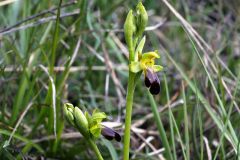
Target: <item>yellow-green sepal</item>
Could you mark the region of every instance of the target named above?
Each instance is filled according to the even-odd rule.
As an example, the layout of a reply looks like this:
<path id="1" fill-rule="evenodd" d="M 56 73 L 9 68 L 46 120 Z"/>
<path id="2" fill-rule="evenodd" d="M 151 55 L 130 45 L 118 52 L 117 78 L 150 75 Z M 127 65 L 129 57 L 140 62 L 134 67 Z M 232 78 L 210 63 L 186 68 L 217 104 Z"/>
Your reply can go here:
<path id="1" fill-rule="evenodd" d="M 152 68 L 154 72 L 158 72 L 164 69 L 163 68 L 161 65 L 154 65 L 150 68 Z"/>
<path id="2" fill-rule="evenodd" d="M 131 72 L 136 73 L 140 72 L 142 70 L 141 66 L 139 62 L 134 62 L 134 61 L 130 63 L 129 68 Z"/>
<path id="3" fill-rule="evenodd" d="M 134 60 L 135 62 L 139 60 L 140 59 L 142 55 L 142 51 L 145 44 L 146 38 L 145 36 L 144 36 L 139 43 L 136 49 L 135 54 Z"/>
<path id="4" fill-rule="evenodd" d="M 99 123 L 104 119 L 108 118 L 107 117 L 107 115 L 103 112 L 99 112 L 98 110 L 94 110 L 92 114 L 92 116 L 91 120 L 93 121 L 97 121 Z"/>
<path id="5" fill-rule="evenodd" d="M 160 55 L 159 55 L 157 50 L 153 51 L 155 52 L 147 52 L 142 55 L 142 60 L 149 60 L 157 58 L 160 58 Z"/>
<path id="6" fill-rule="evenodd" d="M 89 115 L 86 111 L 85 115 L 88 120 L 89 124 L 89 130 L 91 134 L 94 138 L 99 138 L 101 133 L 102 126 L 101 124 L 102 120 L 107 118 L 107 116 L 104 112 L 100 112 L 96 109 L 95 109 L 92 114 L 93 115 Z"/>
<path id="7" fill-rule="evenodd" d="M 99 138 L 101 134 L 101 130 L 102 128 L 101 124 L 95 121 L 95 123 L 94 121 L 91 127 L 90 126 L 90 131 L 91 135 L 95 138 Z"/>

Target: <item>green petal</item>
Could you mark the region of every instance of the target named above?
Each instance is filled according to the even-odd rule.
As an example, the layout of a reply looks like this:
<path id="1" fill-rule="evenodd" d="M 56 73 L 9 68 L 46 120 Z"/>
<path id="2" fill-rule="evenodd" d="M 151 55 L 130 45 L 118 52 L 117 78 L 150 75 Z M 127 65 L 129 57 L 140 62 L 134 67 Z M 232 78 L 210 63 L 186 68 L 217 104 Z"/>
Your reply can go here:
<path id="1" fill-rule="evenodd" d="M 89 124 L 93 123 L 92 122 L 91 117 L 87 111 L 86 110 L 84 114 Z"/>
<path id="2" fill-rule="evenodd" d="M 97 125 L 93 125 L 90 129 L 90 133 L 96 138 L 99 138 L 101 133 L 101 125 L 99 124 L 95 124 Z"/>
<path id="3" fill-rule="evenodd" d="M 163 68 L 163 67 L 159 65 L 155 65 L 153 66 L 152 67 L 152 68 L 154 72 L 158 72 L 162 70 Z"/>
<path id="4" fill-rule="evenodd" d="M 97 121 L 99 124 L 103 119 L 107 118 L 107 116 L 104 112 L 100 112 L 96 110 L 95 109 L 92 115 L 92 121 Z"/>
<path id="5" fill-rule="evenodd" d="M 157 51 L 153 51 L 155 52 L 148 52 L 143 54 L 142 56 L 142 60 L 145 60 L 149 59 L 150 60 L 151 59 L 160 58 L 160 56 Z"/>
<path id="6" fill-rule="evenodd" d="M 134 60 L 134 61 L 138 61 L 138 56 L 140 55 L 141 57 L 142 52 L 145 42 L 146 39 L 145 36 L 144 36 L 139 43 L 136 49 Z"/>
<path id="7" fill-rule="evenodd" d="M 131 72 L 136 73 L 142 70 L 142 69 L 139 62 L 131 62 L 131 64 L 129 66 Z"/>

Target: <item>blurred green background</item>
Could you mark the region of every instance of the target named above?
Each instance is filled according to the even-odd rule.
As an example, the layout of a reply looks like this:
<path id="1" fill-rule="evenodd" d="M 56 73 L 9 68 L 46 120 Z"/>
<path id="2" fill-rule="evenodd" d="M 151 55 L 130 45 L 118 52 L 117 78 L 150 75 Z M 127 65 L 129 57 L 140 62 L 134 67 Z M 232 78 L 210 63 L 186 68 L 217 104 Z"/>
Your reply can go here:
<path id="1" fill-rule="evenodd" d="M 91 112 L 96 108 L 105 112 L 109 115 L 112 126 L 118 126 L 116 130 L 123 136 L 123 129 L 125 109 L 125 101 L 128 73 L 128 53 L 124 39 L 123 26 L 127 14 L 130 9 L 135 7 L 138 1 L 120 0 L 111 1 L 105 0 L 96 0 L 62 1 L 59 25 L 55 22 L 59 1 L 19 0 L 4 5 L 5 0 L 0 2 L 0 148 L 0 159 L 39 159 L 43 158 L 56 159 L 94 159 L 94 155 L 80 135 L 64 118 L 62 107 L 64 102 L 69 102 Z M 171 11 L 162 0 L 145 0 L 143 3 L 149 15 L 149 30 L 145 32 L 146 40 L 144 51 L 159 50 L 161 57 L 157 63 L 164 66 L 164 71 L 158 74 L 161 84 L 161 93 L 155 97 L 159 110 L 174 157 L 180 159 L 237 159 L 239 144 L 239 123 L 240 117 L 239 98 L 240 36 L 240 2 L 235 0 L 228 1 L 220 0 L 168 0 L 176 12 Z M 161 159 L 164 154 L 162 143 L 151 110 L 146 88 L 142 77 L 138 83 L 135 91 L 131 141 L 131 159 Z M 123 144 L 101 138 L 97 143 L 105 159 L 121 159 Z M 185 21 L 176 16 L 177 11 L 195 30 L 197 34 L 187 27 Z M 56 119 L 54 120 L 53 98 L 56 98 Z M 54 122 L 56 122 L 57 141 L 54 135 Z M 168 113 L 173 112 L 173 117 Z M 225 133 L 231 138 L 226 138 Z M 56 88 L 56 94 L 52 91 Z M 230 123 L 228 127 L 225 123 Z"/>

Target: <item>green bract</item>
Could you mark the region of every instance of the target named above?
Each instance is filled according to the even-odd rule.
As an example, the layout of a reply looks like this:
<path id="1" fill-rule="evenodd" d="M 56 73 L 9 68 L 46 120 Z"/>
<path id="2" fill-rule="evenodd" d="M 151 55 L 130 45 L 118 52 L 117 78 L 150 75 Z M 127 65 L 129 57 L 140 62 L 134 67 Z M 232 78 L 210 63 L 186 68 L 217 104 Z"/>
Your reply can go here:
<path id="1" fill-rule="evenodd" d="M 134 59 L 135 62 L 139 61 L 137 60 L 140 59 L 141 54 L 146 40 L 145 36 L 144 36 L 139 43 L 134 54 L 135 54 Z"/>

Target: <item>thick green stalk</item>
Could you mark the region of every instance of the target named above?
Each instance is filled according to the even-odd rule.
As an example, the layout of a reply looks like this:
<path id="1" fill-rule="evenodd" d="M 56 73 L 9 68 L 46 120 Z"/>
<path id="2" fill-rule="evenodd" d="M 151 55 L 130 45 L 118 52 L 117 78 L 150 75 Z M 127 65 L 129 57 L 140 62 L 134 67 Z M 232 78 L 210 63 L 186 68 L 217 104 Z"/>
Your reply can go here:
<path id="1" fill-rule="evenodd" d="M 124 160 L 129 160 L 129 155 L 130 141 L 130 137 L 131 121 L 132 112 L 133 98 L 135 86 L 135 81 L 134 83 L 135 78 L 135 74 L 129 71 L 128 87 L 127 89 L 126 106 L 125 124 L 124 139 Z"/>
<path id="2" fill-rule="evenodd" d="M 98 159 L 99 160 L 103 160 L 103 158 L 97 146 L 93 140 L 91 139 L 88 140 L 88 141 L 91 147 L 95 153 Z"/>
<path id="3" fill-rule="evenodd" d="M 169 145 L 165 130 L 162 123 L 159 112 L 158 111 L 156 103 L 152 94 L 148 91 L 148 95 L 150 102 L 153 114 L 154 114 L 154 118 L 157 124 L 157 126 L 162 142 L 164 147 L 166 151 L 166 159 L 171 160 L 173 159 L 171 152 L 170 145 Z"/>

